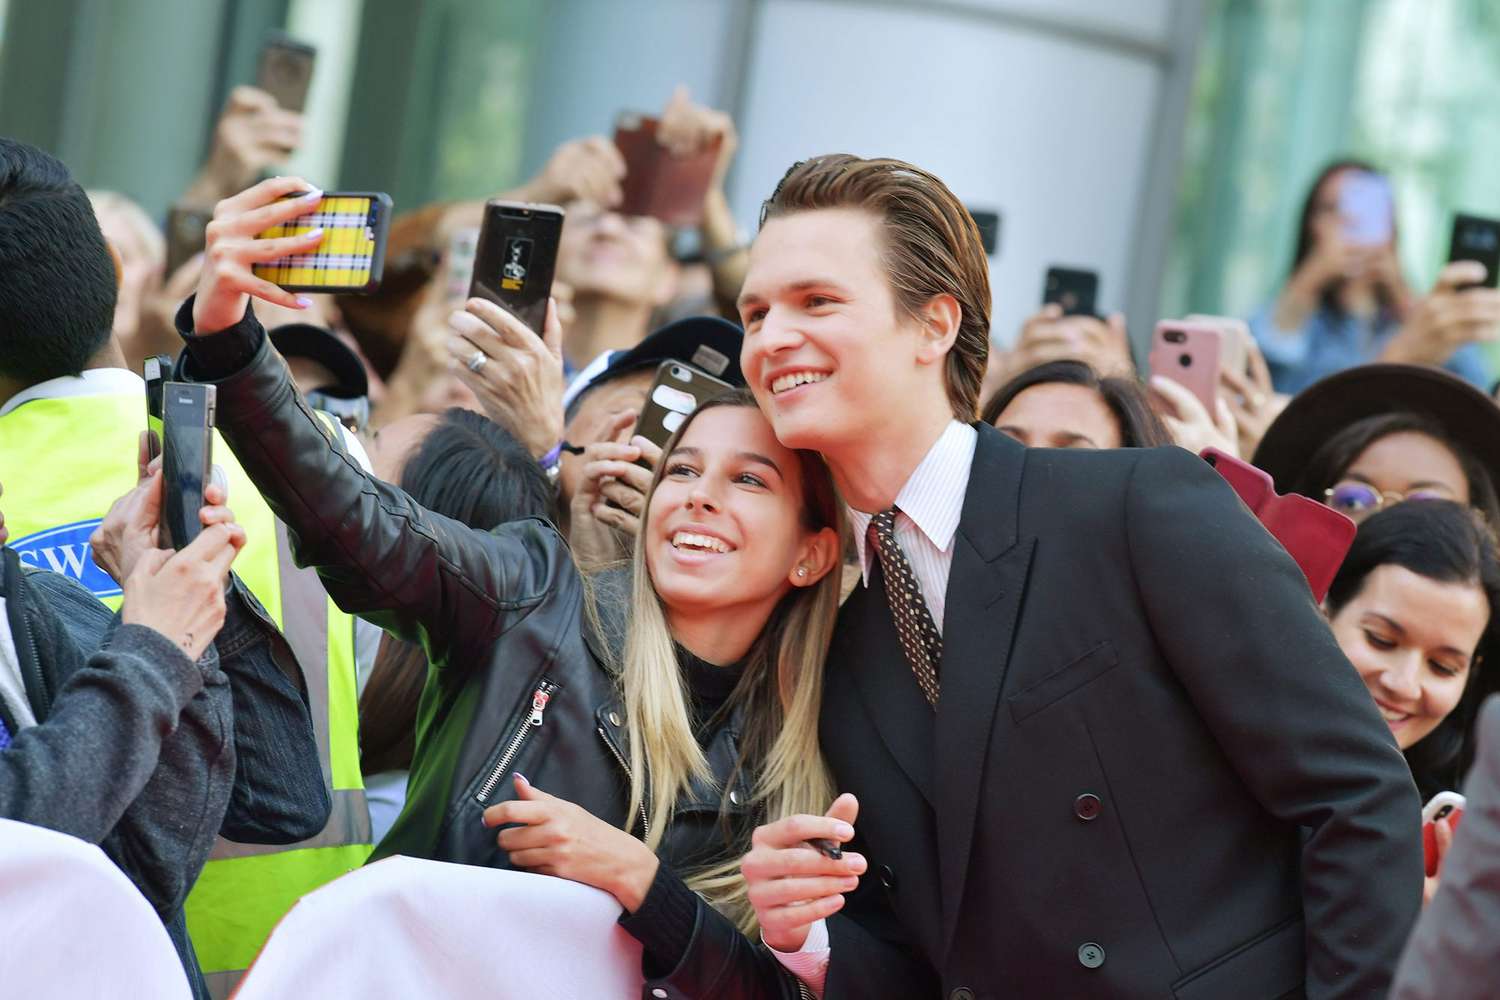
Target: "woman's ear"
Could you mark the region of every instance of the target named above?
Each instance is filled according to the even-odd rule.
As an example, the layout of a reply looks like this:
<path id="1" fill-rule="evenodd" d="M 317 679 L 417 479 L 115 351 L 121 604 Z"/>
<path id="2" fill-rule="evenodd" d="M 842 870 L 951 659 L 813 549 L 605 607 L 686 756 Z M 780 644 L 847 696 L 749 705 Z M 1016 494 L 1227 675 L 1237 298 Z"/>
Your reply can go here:
<path id="1" fill-rule="evenodd" d="M 813 586 L 838 565 L 841 549 L 838 534 L 831 528 L 826 527 L 807 536 L 799 549 L 798 558 L 789 572 L 788 580 L 795 587 Z"/>

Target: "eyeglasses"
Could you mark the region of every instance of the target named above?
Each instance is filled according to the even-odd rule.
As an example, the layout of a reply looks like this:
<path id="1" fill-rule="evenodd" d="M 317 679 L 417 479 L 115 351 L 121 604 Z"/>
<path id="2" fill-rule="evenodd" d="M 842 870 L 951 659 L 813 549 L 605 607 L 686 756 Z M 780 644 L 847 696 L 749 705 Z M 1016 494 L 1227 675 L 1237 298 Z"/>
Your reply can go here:
<path id="1" fill-rule="evenodd" d="M 1363 516 L 1380 510 L 1388 505 L 1405 501 L 1422 501 L 1447 499 L 1445 494 L 1429 489 L 1415 489 L 1405 493 L 1378 490 L 1368 484 L 1356 482 L 1342 482 L 1324 491 L 1325 505 L 1352 517 Z"/>

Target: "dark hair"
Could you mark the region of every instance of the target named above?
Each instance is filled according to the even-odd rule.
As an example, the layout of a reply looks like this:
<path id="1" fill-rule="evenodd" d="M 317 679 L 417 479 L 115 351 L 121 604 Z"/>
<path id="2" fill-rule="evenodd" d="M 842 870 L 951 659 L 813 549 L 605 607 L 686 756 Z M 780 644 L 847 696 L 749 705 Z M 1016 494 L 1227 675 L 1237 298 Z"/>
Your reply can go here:
<path id="1" fill-rule="evenodd" d="M 87 195 L 59 160 L 29 145 L 0 136 L 0 374 L 30 385 L 56 377 L 79 374 L 111 336 L 117 292 L 117 279 L 112 258 Z"/>
<path id="2" fill-rule="evenodd" d="M 1086 363 L 1069 358 L 1042 363 L 1016 375 L 994 392 L 984 406 L 981 418 L 984 423 L 993 425 L 1006 408 L 1024 391 L 1039 385 L 1060 384 L 1081 386 L 1096 391 L 1111 411 L 1118 426 L 1122 447 L 1153 447 L 1174 444 L 1170 433 L 1150 405 L 1143 387 L 1134 379 L 1101 376 Z"/>
<path id="3" fill-rule="evenodd" d="M 1321 190 L 1334 175 L 1344 171 L 1362 171 L 1374 174 L 1382 173 L 1373 164 L 1360 159 L 1348 157 L 1333 161 L 1323 167 L 1308 190 L 1300 212 L 1293 259 L 1289 274 L 1296 272 L 1313 248 L 1312 223 Z M 1342 281 L 1334 281 L 1321 290 L 1320 303 L 1323 308 L 1335 312 L 1342 312 L 1338 299 L 1338 292 Z M 1376 288 L 1382 310 L 1390 311 L 1394 305 L 1383 286 Z"/>
<path id="4" fill-rule="evenodd" d="M 946 359 L 947 394 L 956 419 L 966 422 L 973 420 L 988 357 L 991 301 L 988 259 L 977 227 L 966 207 L 937 176 L 896 159 L 864 159 L 848 154 L 827 154 L 793 164 L 761 209 L 760 222 L 804 211 L 831 208 L 853 208 L 868 211 L 880 220 L 883 243 L 881 255 L 898 307 L 915 316 L 935 295 L 950 294 L 962 309 L 958 335 Z"/>
<path id="5" fill-rule="evenodd" d="M 1488 678 L 1499 669 L 1490 664 L 1500 628 L 1500 562 L 1494 538 L 1474 511 L 1458 503 L 1437 500 L 1401 502 L 1364 520 L 1328 592 L 1326 602 L 1330 617 L 1334 617 L 1362 591 L 1368 576 L 1380 566 L 1394 565 L 1439 582 L 1478 585 L 1487 598 L 1491 610 L 1458 705 L 1432 732 L 1404 752 L 1424 800 L 1442 789 L 1457 789 L 1473 758 L 1473 723 L 1479 705 L 1495 684 Z"/>
<path id="6" fill-rule="evenodd" d="M 1334 434 L 1318 448 L 1290 484 L 1291 491 L 1321 502 L 1325 501 L 1325 491 L 1339 481 L 1363 452 L 1378 440 L 1397 433 L 1414 432 L 1432 437 L 1451 451 L 1463 470 L 1469 488 L 1470 506 L 1482 513 L 1492 526 L 1500 526 L 1500 500 L 1489 472 L 1465 447 L 1454 441 L 1434 419 L 1408 410 L 1362 418 Z"/>
<path id="7" fill-rule="evenodd" d="M 442 413 L 437 424 L 414 450 L 405 465 L 398 484 L 422 506 L 478 529 L 487 530 L 506 522 L 531 517 L 556 518 L 556 503 L 552 486 L 531 454 L 506 430 L 480 413 L 454 407 Z M 361 768 L 366 775 L 409 768 L 414 747 L 414 727 L 418 700 L 427 678 L 428 663 L 421 646 L 386 635 L 382 639 L 372 672 L 359 701 Z"/>

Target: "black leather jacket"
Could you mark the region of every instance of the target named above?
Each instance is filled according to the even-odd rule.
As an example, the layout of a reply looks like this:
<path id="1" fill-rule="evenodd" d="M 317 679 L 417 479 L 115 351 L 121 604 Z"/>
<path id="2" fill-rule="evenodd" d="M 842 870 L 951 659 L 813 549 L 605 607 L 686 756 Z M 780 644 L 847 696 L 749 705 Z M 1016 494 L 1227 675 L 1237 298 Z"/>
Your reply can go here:
<path id="1" fill-rule="evenodd" d="M 485 533 L 425 509 L 398 488 L 367 475 L 296 391 L 285 367 L 250 310 L 237 326 L 205 338 L 190 335 L 191 299 L 178 314 L 188 344 L 178 377 L 216 383 L 218 428 L 272 509 L 287 525 L 298 564 L 314 566 L 337 605 L 426 648 L 432 671 L 420 705 L 406 808 L 374 856 L 400 854 L 508 869 L 509 859 L 480 817 L 487 806 L 514 797 L 513 773 L 617 826 L 624 826 L 629 784 L 625 720 L 609 665 L 627 610 L 623 580 L 596 577 L 598 629 L 585 612 L 586 586 L 561 535 L 544 519 L 522 519 Z M 798 997 L 799 985 L 758 942 L 754 944 L 709 906 L 693 896 L 696 911 L 691 941 L 675 969 L 653 969 L 649 953 L 643 997 Z M 700 786 L 683 798 L 658 850 L 664 877 L 744 852 L 756 818 L 747 811 L 750 787 L 743 781 L 721 800 L 719 790 Z M 731 715 L 706 742 L 706 755 L 717 779 L 727 780 L 737 759 L 737 718 Z M 630 827 L 641 834 L 641 816 Z"/>

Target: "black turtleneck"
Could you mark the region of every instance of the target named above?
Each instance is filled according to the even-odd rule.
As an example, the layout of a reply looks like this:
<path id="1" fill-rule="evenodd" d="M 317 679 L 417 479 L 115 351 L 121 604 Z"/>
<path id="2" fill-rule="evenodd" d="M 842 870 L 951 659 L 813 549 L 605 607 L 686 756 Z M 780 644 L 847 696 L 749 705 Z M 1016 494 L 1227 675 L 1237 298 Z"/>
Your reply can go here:
<path id="1" fill-rule="evenodd" d="M 744 660 L 726 666 L 711 663 L 695 655 L 680 644 L 675 647 L 687 692 L 693 730 L 701 746 L 711 735 L 708 725 L 725 705 L 737 685 L 744 668 Z"/>

